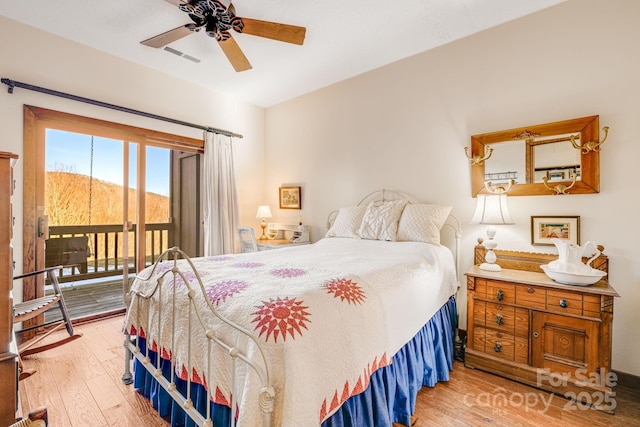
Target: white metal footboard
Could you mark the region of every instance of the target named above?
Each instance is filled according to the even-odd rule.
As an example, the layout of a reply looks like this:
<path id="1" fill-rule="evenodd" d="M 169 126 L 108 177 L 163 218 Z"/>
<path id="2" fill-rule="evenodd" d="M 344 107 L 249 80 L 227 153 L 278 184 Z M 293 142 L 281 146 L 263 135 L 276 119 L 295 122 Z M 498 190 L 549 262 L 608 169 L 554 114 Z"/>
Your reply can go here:
<path id="1" fill-rule="evenodd" d="M 239 360 L 249 365 L 258 376 L 261 382 L 261 388 L 257 397 L 263 416 L 263 426 L 267 427 L 271 425 L 271 416 L 273 411 L 275 394 L 271 384 L 268 365 L 264 350 L 258 339 L 248 330 L 219 314 L 207 297 L 201 277 L 189 257 L 176 247 L 164 252 L 155 263 L 148 276 L 142 280 L 148 280 L 155 272 L 159 262 L 165 259 L 173 263 L 173 267 L 160 275 L 154 287 L 146 294 L 133 290 L 129 292 L 131 304 L 137 304 L 137 319 L 132 319 L 138 332 L 142 326 L 146 329 L 148 337 L 153 329 L 159 338 L 169 332 L 163 330 L 161 312 L 168 310 L 175 314 L 176 294 L 180 292 L 186 292 L 189 298 L 188 321 L 188 360 L 186 368 L 188 374 L 192 372 L 192 359 L 191 336 L 192 331 L 199 331 L 206 337 L 207 347 L 207 360 L 206 383 L 213 384 L 212 349 L 215 344 L 224 348 L 233 361 L 234 370 L 231 375 L 232 386 L 235 391 L 235 367 Z M 195 423 L 200 426 L 212 426 L 211 414 L 212 386 L 207 387 L 208 402 L 205 415 L 198 412 L 193 405 L 191 398 L 191 375 L 187 375 L 186 397 L 177 390 L 174 380 L 175 366 L 175 357 L 171 357 L 171 370 L 170 381 L 164 377 L 160 365 L 161 359 L 159 351 L 156 366 L 151 361 L 148 355 L 150 343 L 148 339 L 144 351 L 139 349 L 139 336 L 126 336 L 125 343 L 125 371 L 122 378 L 125 383 L 132 383 L 130 364 L 133 355 L 154 377 L 157 382 L 165 389 L 175 402 L 179 404 Z M 215 318 L 250 338 L 259 350 L 260 360 L 253 361 L 239 349 L 228 344 L 214 332 L 213 325 L 209 325 L 193 300 L 197 293 L 201 291 L 209 309 Z M 185 259 L 197 279 L 200 290 L 196 289 L 186 278 L 184 272 L 179 269 L 177 262 L 180 256 Z M 171 335 L 171 354 L 175 354 L 176 316 L 172 316 Z M 143 301 L 147 301 L 147 325 L 140 325 L 140 309 Z M 152 304 L 157 304 L 158 315 L 156 325 L 151 324 L 149 313 Z M 160 286 L 162 280 L 167 274 L 172 274 L 174 287 Z M 163 307 L 162 292 L 172 292 L 170 307 Z M 180 289 L 175 284 L 179 277 L 184 283 L 187 289 Z M 229 401 L 234 415 L 234 402 Z M 232 425 L 235 425 L 235 417 L 231 415 Z"/>

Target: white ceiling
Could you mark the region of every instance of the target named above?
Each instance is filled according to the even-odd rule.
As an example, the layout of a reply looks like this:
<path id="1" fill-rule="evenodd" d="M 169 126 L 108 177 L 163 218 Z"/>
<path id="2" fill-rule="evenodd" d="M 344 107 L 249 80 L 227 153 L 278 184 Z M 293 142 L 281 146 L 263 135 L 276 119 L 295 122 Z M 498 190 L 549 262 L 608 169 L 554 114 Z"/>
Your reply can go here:
<path id="1" fill-rule="evenodd" d="M 240 73 L 235 72 L 214 39 L 210 38 L 201 30 L 173 43 L 169 46 L 202 61 L 195 63 L 163 50 L 140 45 L 140 41 L 193 21 L 176 7 L 163 0 L 0 0 L 0 14 L 15 20 L 114 55 L 260 106 L 267 107 L 373 69 L 565 1 L 561 0 L 330 0 L 234 0 L 237 16 L 303 26 L 307 29 L 304 46 L 299 46 L 243 34 L 232 34 L 254 68 Z"/>

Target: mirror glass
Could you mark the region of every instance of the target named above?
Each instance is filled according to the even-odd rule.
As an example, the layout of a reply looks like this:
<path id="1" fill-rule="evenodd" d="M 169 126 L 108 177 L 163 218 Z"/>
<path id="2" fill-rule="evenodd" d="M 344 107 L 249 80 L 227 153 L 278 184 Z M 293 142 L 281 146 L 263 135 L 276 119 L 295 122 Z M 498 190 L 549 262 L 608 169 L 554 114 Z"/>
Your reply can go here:
<path id="1" fill-rule="evenodd" d="M 598 115 L 582 118 L 569 120 L 471 136 L 471 157 L 487 158 L 472 165 L 472 188 L 473 196 L 488 192 L 484 187 L 485 182 L 493 184 L 505 184 L 512 178 L 514 182 L 508 196 L 532 195 L 573 194 L 597 193 L 599 189 L 599 151 L 591 151 L 584 153 L 580 148 L 584 142 L 599 142 Z"/>

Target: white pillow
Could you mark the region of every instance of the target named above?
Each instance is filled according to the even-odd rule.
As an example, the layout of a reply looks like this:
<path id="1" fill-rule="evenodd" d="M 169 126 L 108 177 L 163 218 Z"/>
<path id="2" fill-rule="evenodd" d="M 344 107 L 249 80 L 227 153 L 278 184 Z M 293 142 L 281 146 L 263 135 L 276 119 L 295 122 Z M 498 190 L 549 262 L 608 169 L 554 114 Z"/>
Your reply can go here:
<path id="1" fill-rule="evenodd" d="M 397 241 L 414 241 L 430 243 L 436 245 L 440 245 L 440 231 L 450 213 L 452 207 L 432 204 L 409 204 L 404 209 L 400 218 L 398 227 L 397 236 Z"/>
<path id="2" fill-rule="evenodd" d="M 395 241 L 398 228 L 398 223 L 403 209 L 408 202 L 405 200 L 394 200 L 383 202 L 370 202 L 367 206 L 362 222 L 358 231 L 358 235 L 364 239 Z"/>
<path id="3" fill-rule="evenodd" d="M 352 207 L 348 207 L 340 208 L 333 224 L 324 237 L 340 237 L 361 239 L 357 233 L 363 218 L 367 206 L 354 206 Z"/>

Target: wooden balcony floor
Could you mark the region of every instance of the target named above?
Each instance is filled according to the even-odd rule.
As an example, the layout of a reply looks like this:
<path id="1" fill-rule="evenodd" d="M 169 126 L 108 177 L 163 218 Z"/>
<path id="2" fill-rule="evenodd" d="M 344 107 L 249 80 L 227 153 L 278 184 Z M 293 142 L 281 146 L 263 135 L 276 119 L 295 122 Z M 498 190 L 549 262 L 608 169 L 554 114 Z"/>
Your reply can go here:
<path id="1" fill-rule="evenodd" d="M 122 286 L 122 278 L 116 278 L 93 283 L 76 285 L 62 284 L 62 293 L 71 318 L 76 319 L 125 308 L 123 299 Z M 45 314 L 45 322 L 60 320 L 62 315 L 59 310 L 51 310 Z"/>

